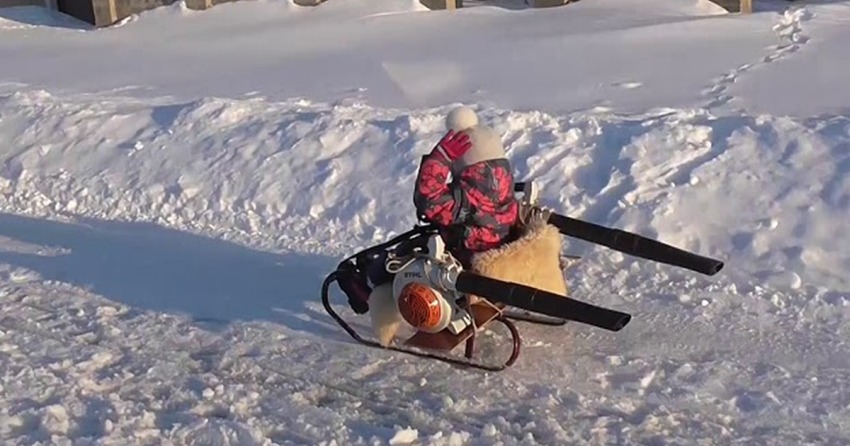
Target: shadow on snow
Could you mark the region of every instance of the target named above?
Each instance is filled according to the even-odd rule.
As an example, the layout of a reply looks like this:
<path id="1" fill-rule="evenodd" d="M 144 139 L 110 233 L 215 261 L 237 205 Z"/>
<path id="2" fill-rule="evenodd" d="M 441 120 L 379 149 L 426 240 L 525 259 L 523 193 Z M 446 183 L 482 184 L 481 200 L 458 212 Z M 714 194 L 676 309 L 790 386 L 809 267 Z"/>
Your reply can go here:
<path id="1" fill-rule="evenodd" d="M 0 251 L 0 261 L 36 271 L 44 278 L 81 286 L 114 301 L 147 310 L 188 315 L 197 322 L 214 326 L 237 320 L 264 320 L 283 324 L 290 328 L 324 335 L 341 336 L 336 329 L 331 330 L 324 324 L 333 322 L 322 313 L 321 321 L 308 315 L 316 312 L 306 306 L 312 302 L 319 303 L 321 284 L 325 276 L 336 264 L 336 259 L 304 254 L 277 254 L 254 250 L 228 242 L 164 228 L 155 224 L 115 222 L 87 218 L 79 223 L 65 223 L 0 213 L 0 235 L 24 242 L 68 251 L 54 255 L 45 255 Z"/>

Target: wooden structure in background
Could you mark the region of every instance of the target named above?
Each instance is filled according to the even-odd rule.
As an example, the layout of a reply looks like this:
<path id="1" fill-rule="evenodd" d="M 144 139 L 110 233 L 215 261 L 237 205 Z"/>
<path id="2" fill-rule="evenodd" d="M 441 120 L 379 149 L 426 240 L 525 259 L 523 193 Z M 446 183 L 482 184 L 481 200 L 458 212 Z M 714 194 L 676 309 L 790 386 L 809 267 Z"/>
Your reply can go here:
<path id="1" fill-rule="evenodd" d="M 109 26 L 134 14 L 162 6 L 170 5 L 179 0 L 0 0 L 0 7 L 31 6 L 43 6 L 48 9 L 58 11 L 98 27 Z M 207 9 L 219 4 L 237 0 L 185 0 L 188 8 L 199 10 Z M 325 0 L 293 0 L 298 5 L 313 6 Z"/>
<path id="2" fill-rule="evenodd" d="M 30 6 L 45 6 L 48 4 L 43 0 L 0 0 L 0 7 L 7 7 Z"/>
<path id="3" fill-rule="evenodd" d="M 753 12 L 753 0 L 710 0 L 731 13 L 737 13 L 748 14 Z"/>
<path id="4" fill-rule="evenodd" d="M 134 14 L 158 7 L 172 4 L 179 0 L 0 0 L 0 7 L 29 6 L 43 6 L 49 9 L 58 11 L 98 27 L 109 26 Z M 731 13 L 749 14 L 753 12 L 753 0 L 711 0 Z M 418 0 L 421 4 L 432 10 L 448 9 L 452 10 L 464 7 L 464 0 Z M 185 0 L 188 8 L 199 10 L 207 9 L 219 4 L 238 0 Z M 579 0 L 526 0 L 527 4 L 534 8 L 541 8 L 562 6 Z M 298 6 L 317 6 L 327 0 L 292 0 Z"/>

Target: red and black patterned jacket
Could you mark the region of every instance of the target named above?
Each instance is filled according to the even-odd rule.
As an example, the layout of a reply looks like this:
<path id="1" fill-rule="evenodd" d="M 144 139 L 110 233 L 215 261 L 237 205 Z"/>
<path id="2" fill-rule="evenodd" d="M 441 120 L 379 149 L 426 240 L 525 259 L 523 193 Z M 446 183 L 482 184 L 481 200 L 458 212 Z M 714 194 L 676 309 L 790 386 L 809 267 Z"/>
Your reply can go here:
<path id="1" fill-rule="evenodd" d="M 507 242 L 517 218 L 519 205 L 513 191 L 514 181 L 509 162 L 505 159 L 483 161 L 467 167 L 448 185 L 447 179 L 451 171 L 451 164 L 438 153 L 434 152 L 423 157 L 417 179 L 414 196 L 414 203 L 418 213 L 424 220 L 438 225 L 449 248 L 464 264 L 472 253 L 484 251 L 498 247 Z"/>

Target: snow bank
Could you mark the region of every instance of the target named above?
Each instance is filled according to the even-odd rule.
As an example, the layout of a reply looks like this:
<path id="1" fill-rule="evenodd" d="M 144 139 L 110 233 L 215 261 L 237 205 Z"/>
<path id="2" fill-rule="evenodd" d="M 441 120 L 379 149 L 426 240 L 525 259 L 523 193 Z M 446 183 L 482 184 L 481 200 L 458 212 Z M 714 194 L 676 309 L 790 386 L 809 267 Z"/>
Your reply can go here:
<path id="1" fill-rule="evenodd" d="M 13 143 L 2 166 L 4 208 L 33 214 L 76 213 L 100 218 L 150 221 L 187 229 L 248 235 L 265 233 L 281 249 L 337 254 L 405 230 L 416 221 L 410 197 L 419 159 L 439 139 L 448 107 L 421 110 L 377 109 L 350 100 L 331 104 L 292 101 L 205 99 L 187 103 L 94 97 L 57 97 L 45 92 L 25 92 L 0 97 L 2 133 Z M 814 121 L 768 116 L 715 116 L 704 110 L 659 110 L 641 115 L 621 115 L 603 112 L 557 116 L 544 113 L 480 109 L 483 118 L 501 132 L 519 180 L 534 179 L 544 184 L 543 200 L 557 211 L 599 223 L 636 231 L 703 254 L 728 259 L 729 275 L 761 282 L 793 273 L 801 279 L 797 286 L 848 287 L 843 271 L 850 267 L 850 253 L 832 249 L 837 238 L 848 236 L 850 193 L 844 180 L 848 169 L 844 160 L 850 139 L 850 122 L 842 115 Z M 617 263 L 633 260 L 605 255 Z"/>

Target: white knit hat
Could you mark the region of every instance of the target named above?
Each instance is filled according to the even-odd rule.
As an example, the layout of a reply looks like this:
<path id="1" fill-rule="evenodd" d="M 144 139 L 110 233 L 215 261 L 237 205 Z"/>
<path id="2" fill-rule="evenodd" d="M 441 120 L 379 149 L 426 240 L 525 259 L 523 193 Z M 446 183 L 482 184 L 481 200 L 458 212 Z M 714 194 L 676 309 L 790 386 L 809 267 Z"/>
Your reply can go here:
<path id="1" fill-rule="evenodd" d="M 491 128 L 479 123 L 479 119 L 476 113 L 470 107 L 460 106 L 450 111 L 446 118 L 446 126 L 448 130 L 462 131 L 469 135 L 472 146 L 462 157 L 455 162 L 455 168 L 459 170 L 482 161 L 505 158 L 505 151 L 500 136 Z"/>
<path id="2" fill-rule="evenodd" d="M 476 125 L 478 125 L 479 121 L 477 114 L 470 107 L 464 106 L 460 106 L 451 110 L 446 117 L 446 126 L 447 130 L 451 130 L 460 131 L 465 130 Z"/>

